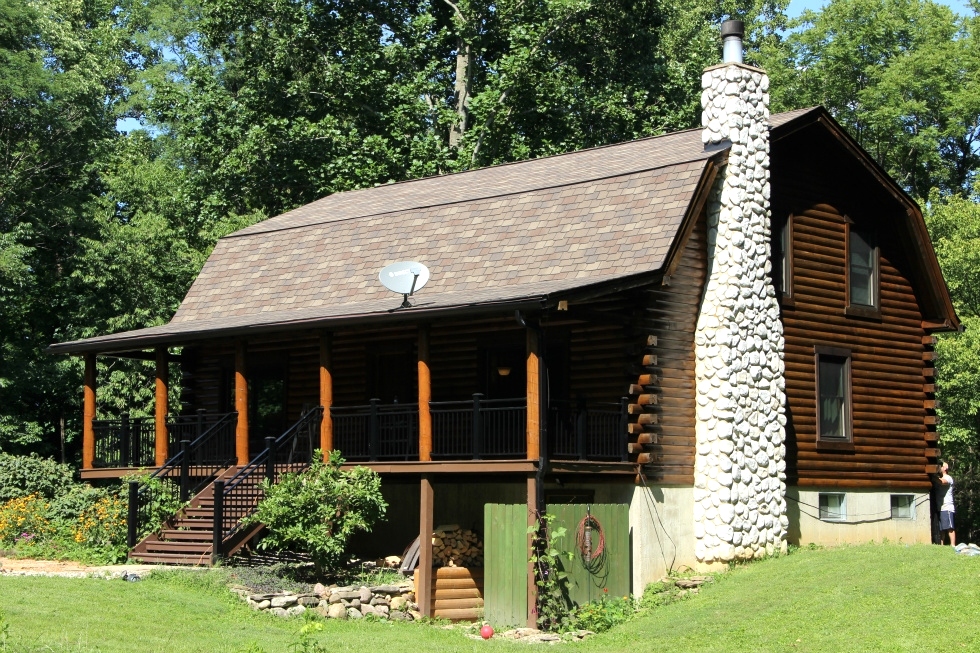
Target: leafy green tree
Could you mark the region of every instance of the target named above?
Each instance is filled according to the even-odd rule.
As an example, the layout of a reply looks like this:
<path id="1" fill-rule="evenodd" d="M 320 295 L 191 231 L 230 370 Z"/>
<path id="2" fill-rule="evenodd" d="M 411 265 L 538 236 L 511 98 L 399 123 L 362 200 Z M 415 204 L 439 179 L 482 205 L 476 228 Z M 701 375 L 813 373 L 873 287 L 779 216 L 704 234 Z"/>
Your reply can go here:
<path id="1" fill-rule="evenodd" d="M 931 189 L 967 194 L 980 164 L 980 23 L 975 5 L 973 17 L 957 17 L 947 6 L 928 0 L 831 0 L 821 11 L 807 11 L 790 26 L 794 29 L 785 40 L 772 39 L 762 45 L 756 59 L 771 73 L 774 111 L 822 104 L 904 186 L 920 199 L 928 197 Z"/>

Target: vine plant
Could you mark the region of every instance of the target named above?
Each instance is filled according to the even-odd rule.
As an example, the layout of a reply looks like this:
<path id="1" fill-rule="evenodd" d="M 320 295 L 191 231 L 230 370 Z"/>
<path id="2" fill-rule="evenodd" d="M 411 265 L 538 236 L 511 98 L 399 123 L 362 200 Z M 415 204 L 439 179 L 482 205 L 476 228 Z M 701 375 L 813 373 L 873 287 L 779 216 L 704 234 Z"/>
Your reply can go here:
<path id="1" fill-rule="evenodd" d="M 561 631 L 570 629 L 574 623 L 567 588 L 568 574 L 564 569 L 564 560 L 570 562 L 574 557 L 570 551 L 562 552 L 556 544 L 567 535 L 567 529 L 563 527 L 552 527 L 553 515 L 543 514 L 528 530 L 528 534 L 535 536 L 530 562 L 535 566 L 535 581 L 538 588 L 537 609 L 537 625 L 544 631 Z"/>

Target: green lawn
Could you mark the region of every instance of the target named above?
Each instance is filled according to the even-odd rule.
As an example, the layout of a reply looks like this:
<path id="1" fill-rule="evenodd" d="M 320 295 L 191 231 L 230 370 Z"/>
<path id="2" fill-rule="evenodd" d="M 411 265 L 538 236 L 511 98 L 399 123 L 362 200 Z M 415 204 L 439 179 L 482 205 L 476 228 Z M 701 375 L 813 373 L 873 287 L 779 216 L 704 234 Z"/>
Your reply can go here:
<path id="1" fill-rule="evenodd" d="M 630 623 L 579 644 L 560 645 L 560 649 L 630 652 L 709 651 L 980 651 L 980 558 L 957 557 L 947 548 L 924 546 L 866 546 L 799 552 L 784 557 L 740 567 L 707 586 L 695 597 L 641 614 Z M 250 611 L 222 588 L 206 583 L 207 575 L 152 578 L 139 582 L 27 577 L 0 577 L 0 606 L 9 621 L 8 651 L 216 651 L 287 651 L 296 640 L 302 620 L 284 620 Z M 332 651 L 355 651 L 359 653 L 495 650 L 526 646 L 495 639 L 488 642 L 470 640 L 460 632 L 419 625 L 328 621 L 319 639 Z"/>

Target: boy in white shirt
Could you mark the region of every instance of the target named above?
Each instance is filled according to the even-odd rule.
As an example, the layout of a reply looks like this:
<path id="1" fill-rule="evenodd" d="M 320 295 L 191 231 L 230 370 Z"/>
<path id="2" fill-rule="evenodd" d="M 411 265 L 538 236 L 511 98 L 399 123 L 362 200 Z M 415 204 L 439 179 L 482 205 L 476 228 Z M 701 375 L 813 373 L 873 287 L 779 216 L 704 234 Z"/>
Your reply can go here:
<path id="1" fill-rule="evenodd" d="M 954 482 L 952 477 L 948 473 L 948 463 L 943 462 L 939 482 L 946 487 L 940 509 L 940 533 L 941 542 L 944 542 L 947 538 L 951 546 L 955 546 L 956 542 L 954 518 L 955 511 L 953 497 L 953 490 Z"/>

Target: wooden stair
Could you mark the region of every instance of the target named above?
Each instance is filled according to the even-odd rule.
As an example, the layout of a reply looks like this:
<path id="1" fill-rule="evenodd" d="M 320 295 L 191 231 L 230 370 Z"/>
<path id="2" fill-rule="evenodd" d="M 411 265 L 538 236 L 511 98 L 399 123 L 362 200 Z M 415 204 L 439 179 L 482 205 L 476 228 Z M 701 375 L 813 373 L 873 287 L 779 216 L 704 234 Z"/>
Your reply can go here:
<path id="1" fill-rule="evenodd" d="M 209 483 L 205 488 L 191 499 L 188 506 L 168 520 L 158 532 L 151 534 L 138 543 L 129 553 L 129 559 L 143 563 L 204 566 L 213 564 L 217 559 L 213 551 L 213 531 L 214 509 L 213 483 Z M 223 544 L 221 555 L 231 556 L 263 529 L 263 525 L 256 525 L 240 531 Z M 227 480 L 239 471 L 239 467 L 229 467 L 218 476 L 218 480 Z M 258 483 L 262 478 L 256 478 L 253 482 Z"/>

